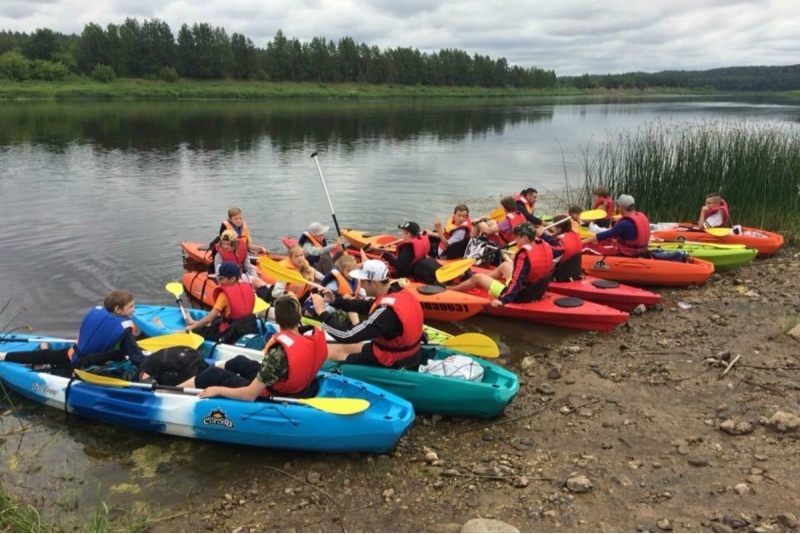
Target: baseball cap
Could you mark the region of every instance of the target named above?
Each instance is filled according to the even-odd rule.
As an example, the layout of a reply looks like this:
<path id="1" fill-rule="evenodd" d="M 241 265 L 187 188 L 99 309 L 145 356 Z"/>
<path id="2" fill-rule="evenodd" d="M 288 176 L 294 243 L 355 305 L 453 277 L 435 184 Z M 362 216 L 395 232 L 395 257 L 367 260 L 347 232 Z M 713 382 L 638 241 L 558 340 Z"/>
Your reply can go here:
<path id="1" fill-rule="evenodd" d="M 536 238 L 536 231 L 534 227 L 531 223 L 527 222 L 522 223 L 518 224 L 514 227 L 513 232 L 515 235 L 519 235 L 524 236 L 532 240 Z"/>
<path id="2" fill-rule="evenodd" d="M 633 196 L 625 194 L 620 195 L 616 202 L 617 206 L 621 208 L 628 208 L 634 205 L 635 201 Z"/>
<path id="3" fill-rule="evenodd" d="M 420 226 L 415 222 L 409 221 L 397 226 L 399 228 L 407 231 L 414 236 L 420 235 L 421 231 Z"/>
<path id="4" fill-rule="evenodd" d="M 312 222 L 307 229 L 308 233 L 312 235 L 322 235 L 328 232 L 330 228 L 329 226 L 324 226 L 318 222 Z"/>
<path id="5" fill-rule="evenodd" d="M 221 264 L 218 272 L 218 276 L 223 277 L 233 277 L 237 278 L 241 276 L 241 271 L 239 267 L 236 263 L 226 261 Z"/>
<path id="6" fill-rule="evenodd" d="M 360 269 L 350 271 L 350 276 L 356 279 L 363 280 L 382 281 L 387 279 L 389 274 L 386 264 L 382 261 L 372 259 L 374 260 L 367 260 L 362 264 Z"/>

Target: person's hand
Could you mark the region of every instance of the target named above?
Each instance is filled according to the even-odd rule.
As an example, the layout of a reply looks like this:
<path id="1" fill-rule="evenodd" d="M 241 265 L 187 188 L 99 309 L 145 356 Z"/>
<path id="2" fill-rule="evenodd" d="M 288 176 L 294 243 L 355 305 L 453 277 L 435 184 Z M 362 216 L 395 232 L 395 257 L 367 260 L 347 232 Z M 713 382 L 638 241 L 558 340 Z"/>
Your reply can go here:
<path id="1" fill-rule="evenodd" d="M 442 222 L 437 220 L 433 222 L 433 225 L 437 232 L 441 232 L 442 226 Z"/>
<path id="2" fill-rule="evenodd" d="M 333 291 L 332 290 L 328 288 L 323 288 L 325 289 L 321 289 L 321 292 L 325 302 L 332 303 L 333 303 L 335 299 L 335 295 Z"/>
<path id="3" fill-rule="evenodd" d="M 368 258 L 366 254 L 364 249 L 361 249 L 359 250 L 360 254 L 360 258 L 362 263 L 368 260 Z"/>
<path id="4" fill-rule="evenodd" d="M 535 228 L 536 235 L 537 237 L 541 237 L 541 236 L 545 231 L 545 226 L 541 225 L 540 225 Z"/>
<path id="5" fill-rule="evenodd" d="M 208 398 L 215 397 L 220 395 L 220 388 L 217 386 L 213 386 L 206 388 L 199 392 L 197 396 L 199 398 Z"/>
<path id="6" fill-rule="evenodd" d="M 704 216 L 708 210 L 708 206 L 706 206 L 704 205 L 701 209 L 701 216 Z"/>
<path id="7" fill-rule="evenodd" d="M 323 296 L 318 293 L 312 293 L 310 296 L 315 311 L 318 315 L 325 311 L 325 300 Z"/>
<path id="8" fill-rule="evenodd" d="M 341 246 L 345 246 L 347 242 L 345 236 L 339 236 L 336 241 L 336 245 Z"/>
<path id="9" fill-rule="evenodd" d="M 269 250 L 264 247 L 259 247 L 259 252 L 262 254 L 269 254 Z"/>
<path id="10" fill-rule="evenodd" d="M 499 300 L 499 299 L 495 299 L 491 301 L 491 306 L 494 307 L 502 307 L 503 305 L 502 301 Z"/>

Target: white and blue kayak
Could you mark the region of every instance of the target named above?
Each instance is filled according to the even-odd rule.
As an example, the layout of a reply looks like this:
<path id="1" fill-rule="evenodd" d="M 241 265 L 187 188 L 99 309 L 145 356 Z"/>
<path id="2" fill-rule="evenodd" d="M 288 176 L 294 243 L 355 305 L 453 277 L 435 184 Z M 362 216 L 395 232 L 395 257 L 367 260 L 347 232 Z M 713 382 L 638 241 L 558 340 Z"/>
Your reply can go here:
<path id="1" fill-rule="evenodd" d="M 103 385 L 65 378 L 16 363 L 0 361 L 0 380 L 12 390 L 34 401 L 94 420 L 130 428 L 178 436 L 236 444 L 285 449 L 325 452 L 366 452 L 381 453 L 390 450 L 412 425 L 414 418 L 413 406 L 401 398 L 358 380 L 322 373 L 318 374 L 319 390 L 314 399 L 325 399 L 324 403 L 306 404 L 313 399 L 258 400 L 251 402 L 219 398 L 201 399 L 178 388 L 138 384 L 134 387 Z M 52 349 L 71 347 L 69 342 L 53 342 L 53 338 L 17 335 L 0 336 L 0 352 L 9 352 L 35 350 L 41 341 L 49 341 Z M 344 403 L 351 399 L 363 399 L 369 403 L 363 411 L 349 415 L 341 415 L 315 405 L 336 406 L 337 399 Z"/>

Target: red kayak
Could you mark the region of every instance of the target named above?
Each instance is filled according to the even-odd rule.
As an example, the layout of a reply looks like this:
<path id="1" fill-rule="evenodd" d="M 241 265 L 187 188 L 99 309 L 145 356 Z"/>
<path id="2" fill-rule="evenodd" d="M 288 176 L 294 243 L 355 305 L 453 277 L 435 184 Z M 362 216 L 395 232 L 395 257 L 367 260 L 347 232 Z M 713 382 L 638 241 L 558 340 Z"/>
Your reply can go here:
<path id="1" fill-rule="evenodd" d="M 662 301 L 662 295 L 639 288 L 627 285 L 611 280 L 606 280 L 584 275 L 582 279 L 570 282 L 551 282 L 547 285 L 549 291 L 557 294 L 576 297 L 623 311 L 633 311 L 640 303 L 650 307 Z"/>
<path id="2" fill-rule="evenodd" d="M 774 255 L 784 245 L 784 239 L 782 235 L 764 230 L 746 227 L 738 228 L 725 235 L 716 235 L 712 232 L 718 229 L 711 229 L 707 231 L 689 223 L 657 223 L 659 229 L 652 232 L 652 237 L 662 239 L 666 241 L 685 241 L 716 244 L 741 244 L 749 248 L 758 250 L 758 257 L 768 257 Z"/>

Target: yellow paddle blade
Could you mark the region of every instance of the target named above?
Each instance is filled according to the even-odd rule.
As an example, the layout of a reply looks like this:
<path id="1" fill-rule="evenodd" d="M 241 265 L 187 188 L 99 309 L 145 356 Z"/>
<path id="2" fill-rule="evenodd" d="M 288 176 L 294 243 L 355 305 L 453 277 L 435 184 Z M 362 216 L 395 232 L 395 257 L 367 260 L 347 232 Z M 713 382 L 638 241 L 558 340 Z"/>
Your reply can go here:
<path id="1" fill-rule="evenodd" d="M 267 275 L 279 281 L 287 283 L 308 284 L 309 282 L 298 272 L 290 269 L 267 257 L 260 257 L 258 261 L 261 268 Z"/>
<path id="2" fill-rule="evenodd" d="M 79 378 L 85 382 L 98 385 L 103 385 L 117 387 L 125 387 L 130 386 L 131 382 L 120 379 L 98 375 L 81 370 L 75 368 L 74 372 Z"/>
<path id="3" fill-rule="evenodd" d="M 607 214 L 605 210 L 601 209 L 596 209 L 592 210 L 588 210 L 582 212 L 579 218 L 584 221 L 594 221 L 606 218 Z"/>
<path id="4" fill-rule="evenodd" d="M 499 347 L 492 339 L 485 335 L 477 333 L 465 333 L 446 340 L 439 344 L 439 345 L 450 349 L 485 358 L 497 358 L 500 354 Z"/>
<path id="5" fill-rule="evenodd" d="M 709 234 L 718 237 L 723 237 L 729 235 L 731 232 L 731 228 L 725 228 L 716 227 L 712 228 L 706 228 L 705 231 Z"/>
<path id="6" fill-rule="evenodd" d="M 506 215 L 505 209 L 501 207 L 496 208 L 489 213 L 488 218 L 498 222 L 502 221 Z"/>
<path id="7" fill-rule="evenodd" d="M 256 297 L 253 310 L 254 314 L 258 315 L 268 310 L 270 306 L 268 303 L 259 297 Z"/>
<path id="8" fill-rule="evenodd" d="M 151 351 L 155 351 L 174 346 L 187 346 L 196 349 L 204 342 L 204 338 L 196 333 L 185 333 L 182 332 L 178 333 L 152 337 L 140 340 L 136 343 L 144 350 Z"/>
<path id="9" fill-rule="evenodd" d="M 299 404 L 307 405 L 326 412 L 339 415 L 351 415 L 363 412 L 368 409 L 370 405 L 369 401 L 364 399 L 346 398 L 334 398 L 317 397 L 305 399 L 294 399 Z M 286 399 L 272 398 L 277 401 Z"/>
<path id="10" fill-rule="evenodd" d="M 438 282 L 446 282 L 454 279 L 460 276 L 475 264 L 476 260 L 472 258 L 467 258 L 465 259 L 452 261 L 436 270 L 435 275 Z"/>
<path id="11" fill-rule="evenodd" d="M 170 282 L 165 285 L 165 289 L 170 293 L 174 295 L 176 298 L 180 298 L 184 291 L 183 286 L 180 282 Z"/>
<path id="12" fill-rule="evenodd" d="M 341 234 L 348 242 L 351 246 L 360 250 L 364 248 L 369 244 L 364 238 L 363 232 L 352 230 L 346 229 L 342 230 Z"/>

